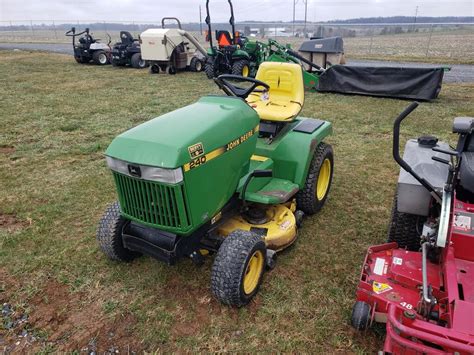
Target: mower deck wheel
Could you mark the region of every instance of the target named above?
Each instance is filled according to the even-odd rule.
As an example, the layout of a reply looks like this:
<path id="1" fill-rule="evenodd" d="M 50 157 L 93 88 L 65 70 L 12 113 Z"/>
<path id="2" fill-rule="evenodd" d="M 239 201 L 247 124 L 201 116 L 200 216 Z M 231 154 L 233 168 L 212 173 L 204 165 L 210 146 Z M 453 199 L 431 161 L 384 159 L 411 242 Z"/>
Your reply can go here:
<path id="1" fill-rule="evenodd" d="M 304 186 L 297 194 L 297 205 L 305 214 L 312 215 L 319 211 L 323 206 L 328 196 L 332 180 L 334 163 L 333 160 L 333 151 L 330 145 L 323 142 L 318 145 L 312 158 Z"/>
<path id="2" fill-rule="evenodd" d="M 357 301 L 353 307 L 351 319 L 351 323 L 354 328 L 358 330 L 364 330 L 368 328 L 370 321 L 370 315 L 371 309 L 370 305 L 365 302 L 361 301 Z"/>
<path id="3" fill-rule="evenodd" d="M 123 246 L 122 235 L 122 230 L 126 220 L 121 216 L 119 203 L 117 201 L 108 206 L 100 221 L 96 236 L 101 250 L 107 256 L 112 260 L 123 261 L 130 261 L 141 255 L 140 254 L 127 249 Z"/>
<path id="4" fill-rule="evenodd" d="M 93 52 L 92 56 L 94 63 L 98 65 L 105 65 L 109 63 L 109 60 L 105 51 L 100 50 Z"/>
<path id="5" fill-rule="evenodd" d="M 261 283 L 262 278 L 266 262 L 266 249 L 265 244 L 261 237 L 248 231 L 239 230 L 235 230 L 225 238 L 217 253 L 212 269 L 211 278 L 211 288 L 213 293 L 218 300 L 225 304 L 240 307 L 248 303 L 257 292 Z"/>
<path id="6" fill-rule="evenodd" d="M 234 62 L 232 66 L 232 73 L 233 75 L 237 75 L 247 77 L 250 75 L 250 65 L 248 60 L 242 59 Z"/>
<path id="7" fill-rule="evenodd" d="M 423 224 L 426 218 L 412 214 L 399 212 L 397 208 L 398 193 L 395 193 L 391 214 L 391 217 L 388 232 L 388 242 L 396 242 L 400 248 L 405 248 L 411 251 L 418 251 L 421 247 L 421 241 L 420 237 Z"/>
<path id="8" fill-rule="evenodd" d="M 191 59 L 190 66 L 191 71 L 196 72 L 201 72 L 203 69 L 203 65 L 202 61 L 198 58 L 196 57 L 194 57 Z"/>
<path id="9" fill-rule="evenodd" d="M 134 53 L 131 58 L 131 66 L 136 69 L 142 69 L 146 67 L 147 65 L 146 61 L 141 58 L 141 54 L 139 53 Z"/>

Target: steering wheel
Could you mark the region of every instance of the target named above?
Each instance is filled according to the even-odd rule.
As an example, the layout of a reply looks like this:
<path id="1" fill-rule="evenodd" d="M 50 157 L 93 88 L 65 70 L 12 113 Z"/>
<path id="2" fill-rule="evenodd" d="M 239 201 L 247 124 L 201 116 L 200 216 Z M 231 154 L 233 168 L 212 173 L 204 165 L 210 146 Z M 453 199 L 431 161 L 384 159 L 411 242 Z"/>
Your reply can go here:
<path id="1" fill-rule="evenodd" d="M 229 96 L 234 96 L 239 97 L 244 99 L 248 97 L 252 92 L 259 92 L 268 91 L 270 88 L 270 86 L 264 82 L 253 78 L 240 76 L 236 75 L 227 74 L 223 74 L 214 79 L 215 83 Z M 243 88 L 235 85 L 229 82 L 229 80 L 233 80 L 241 82 L 247 82 L 252 84 L 247 88 Z M 258 87 L 262 87 L 265 89 L 255 90 Z"/>

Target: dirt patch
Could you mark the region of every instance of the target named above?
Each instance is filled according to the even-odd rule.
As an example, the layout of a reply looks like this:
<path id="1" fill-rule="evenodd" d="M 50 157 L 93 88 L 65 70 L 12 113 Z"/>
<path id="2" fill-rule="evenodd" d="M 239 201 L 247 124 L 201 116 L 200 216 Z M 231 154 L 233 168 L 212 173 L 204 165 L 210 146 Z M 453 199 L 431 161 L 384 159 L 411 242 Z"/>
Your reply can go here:
<path id="1" fill-rule="evenodd" d="M 9 302 L 8 292 L 0 293 L 0 299 L 3 305 L 2 314 L 3 323 L 9 325 L 0 337 L 3 342 L 2 346 L 6 352 L 36 352 L 47 347 L 61 352 L 68 351 L 77 351 L 91 353 L 138 353 L 144 350 L 143 346 L 132 333 L 136 320 L 132 314 L 125 314 L 112 318 L 103 313 L 99 301 L 86 301 L 86 295 L 79 293 L 71 293 L 67 286 L 54 280 L 49 280 L 41 291 L 36 295 L 21 309 L 16 309 Z M 17 282 L 8 279 L 6 275 L 0 273 L 4 285 L 3 290 L 12 289 Z M 28 309 L 28 313 L 21 310 Z"/>
<path id="2" fill-rule="evenodd" d="M 6 230 L 11 233 L 24 228 L 30 225 L 31 225 L 32 221 L 30 220 L 25 221 L 20 219 L 14 214 L 4 214 L 0 212 L 0 229 L 2 229 Z"/>
<path id="3" fill-rule="evenodd" d="M 0 154 L 4 154 L 6 155 L 14 153 L 16 149 L 12 146 L 0 146 Z"/>

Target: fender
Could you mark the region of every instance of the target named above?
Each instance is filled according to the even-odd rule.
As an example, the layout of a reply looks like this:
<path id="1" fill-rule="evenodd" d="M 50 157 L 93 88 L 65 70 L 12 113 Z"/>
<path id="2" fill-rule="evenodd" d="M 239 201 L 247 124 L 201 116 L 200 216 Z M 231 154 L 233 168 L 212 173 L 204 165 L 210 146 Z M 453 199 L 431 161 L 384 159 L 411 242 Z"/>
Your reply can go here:
<path id="1" fill-rule="evenodd" d="M 294 131 L 294 128 L 304 120 L 308 120 L 309 118 L 298 117 L 291 125 L 289 133 L 280 132 L 281 137 L 277 136 L 271 144 L 268 144 L 265 139 L 259 139 L 257 144 L 256 155 L 260 155 L 268 157 L 274 161 L 273 176 L 279 178 L 286 179 L 291 181 L 298 185 L 300 189 L 303 188 L 311 161 L 316 148 L 328 135 L 332 134 L 332 124 L 326 121 L 312 133 L 305 133 Z"/>
<path id="2" fill-rule="evenodd" d="M 237 49 L 232 55 L 232 59 L 245 59 L 250 60 L 250 56 L 249 55 L 246 51 L 239 49 Z"/>

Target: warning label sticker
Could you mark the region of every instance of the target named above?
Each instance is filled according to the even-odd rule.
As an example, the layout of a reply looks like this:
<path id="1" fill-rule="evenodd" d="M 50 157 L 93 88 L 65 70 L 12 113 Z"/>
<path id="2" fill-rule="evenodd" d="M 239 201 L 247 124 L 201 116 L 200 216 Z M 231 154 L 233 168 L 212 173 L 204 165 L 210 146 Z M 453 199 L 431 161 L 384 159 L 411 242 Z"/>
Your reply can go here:
<path id="1" fill-rule="evenodd" d="M 381 294 L 390 290 L 392 290 L 392 287 L 389 285 L 384 283 L 374 282 L 373 283 L 372 288 L 373 286 L 373 291 L 377 294 Z"/>
<path id="2" fill-rule="evenodd" d="M 376 258 L 375 266 L 374 267 L 373 272 L 378 275 L 383 275 L 385 272 L 386 274 L 385 263 L 385 259 L 383 258 Z"/>
<path id="3" fill-rule="evenodd" d="M 403 259 L 396 257 L 394 257 L 393 260 L 393 264 L 396 265 L 402 265 L 403 261 Z"/>
<path id="4" fill-rule="evenodd" d="M 471 217 L 466 215 L 456 214 L 454 220 L 454 228 L 465 231 L 470 231 L 471 229 Z"/>

